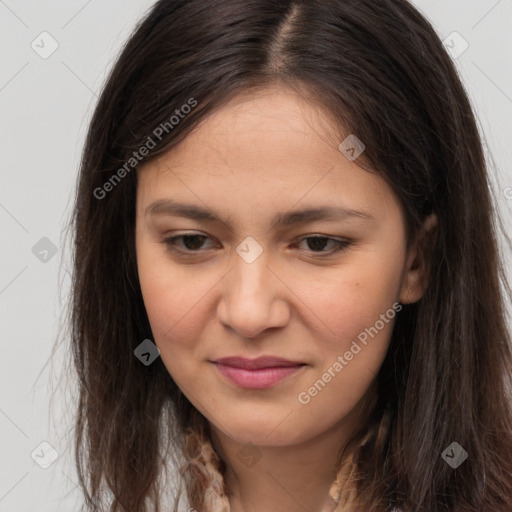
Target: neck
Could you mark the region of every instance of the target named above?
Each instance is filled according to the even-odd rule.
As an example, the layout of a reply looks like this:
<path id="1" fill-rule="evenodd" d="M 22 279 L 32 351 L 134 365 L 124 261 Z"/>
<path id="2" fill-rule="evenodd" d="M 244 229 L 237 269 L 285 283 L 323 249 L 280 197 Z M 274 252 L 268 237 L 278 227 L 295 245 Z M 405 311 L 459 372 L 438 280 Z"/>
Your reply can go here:
<path id="1" fill-rule="evenodd" d="M 226 468 L 224 480 L 230 505 L 231 512 L 286 512 L 290 510 L 319 511 L 329 511 L 333 505 L 329 505 L 329 493 L 340 470 L 337 457 L 344 448 L 343 471 L 349 467 L 353 446 L 349 441 L 355 430 L 367 417 L 367 409 L 362 404 L 346 417 L 319 435 L 297 444 L 272 446 L 261 445 L 256 446 L 236 441 L 211 424 L 212 444 L 219 457 L 224 461 Z"/>

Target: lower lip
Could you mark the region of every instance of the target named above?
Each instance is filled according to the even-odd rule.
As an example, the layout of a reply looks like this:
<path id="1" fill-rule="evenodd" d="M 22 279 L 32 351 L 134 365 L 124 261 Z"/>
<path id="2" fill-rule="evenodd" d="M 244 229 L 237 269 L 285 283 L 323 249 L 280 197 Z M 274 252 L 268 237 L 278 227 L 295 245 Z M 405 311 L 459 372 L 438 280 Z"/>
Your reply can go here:
<path id="1" fill-rule="evenodd" d="M 261 389 L 271 387 L 284 379 L 296 373 L 303 368 L 304 365 L 287 367 L 270 367 L 258 369 L 248 370 L 219 363 L 215 364 L 220 373 L 226 377 L 232 382 L 240 387 L 254 389 Z"/>

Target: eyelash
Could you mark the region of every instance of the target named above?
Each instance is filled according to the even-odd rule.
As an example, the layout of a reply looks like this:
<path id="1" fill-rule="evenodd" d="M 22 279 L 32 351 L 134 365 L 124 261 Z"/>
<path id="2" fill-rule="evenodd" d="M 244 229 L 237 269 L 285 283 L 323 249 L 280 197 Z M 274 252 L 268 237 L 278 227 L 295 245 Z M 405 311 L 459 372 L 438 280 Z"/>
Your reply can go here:
<path id="1" fill-rule="evenodd" d="M 185 256 L 193 256 L 200 253 L 201 249 L 197 250 L 184 250 L 176 247 L 176 241 L 188 237 L 198 237 L 208 239 L 208 236 L 195 233 L 190 233 L 166 238 L 162 242 L 168 250 Z M 342 251 L 352 245 L 352 242 L 345 240 L 338 240 L 334 238 L 320 235 L 316 235 L 314 236 L 307 236 L 300 239 L 298 243 L 310 239 L 315 239 L 326 240 L 337 243 L 337 247 L 333 250 L 329 251 L 309 251 L 314 254 L 323 257 L 330 256 L 341 251 Z"/>

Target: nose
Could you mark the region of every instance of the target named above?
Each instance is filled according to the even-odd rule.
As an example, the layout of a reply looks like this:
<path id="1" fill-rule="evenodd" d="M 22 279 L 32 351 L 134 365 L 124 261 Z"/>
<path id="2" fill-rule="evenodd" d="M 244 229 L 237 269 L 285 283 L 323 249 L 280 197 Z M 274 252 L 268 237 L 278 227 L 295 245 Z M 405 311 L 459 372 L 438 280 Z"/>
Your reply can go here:
<path id="1" fill-rule="evenodd" d="M 268 329 L 286 326 L 290 318 L 290 310 L 286 294 L 288 289 L 276 273 L 268 265 L 268 261 L 263 252 L 255 261 L 248 263 L 236 254 L 234 258 L 234 267 L 221 282 L 222 294 L 218 304 L 217 312 L 218 318 L 221 324 L 232 329 L 245 338 L 255 338 Z"/>

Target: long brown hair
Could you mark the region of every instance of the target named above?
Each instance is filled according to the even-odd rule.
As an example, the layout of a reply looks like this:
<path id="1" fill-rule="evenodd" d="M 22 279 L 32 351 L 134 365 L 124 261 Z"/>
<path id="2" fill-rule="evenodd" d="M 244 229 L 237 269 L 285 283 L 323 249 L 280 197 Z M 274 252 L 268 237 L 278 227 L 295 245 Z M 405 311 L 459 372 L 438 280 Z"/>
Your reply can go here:
<path id="1" fill-rule="evenodd" d="M 133 355 L 135 348 L 152 335 L 138 281 L 134 240 L 135 206 L 138 162 L 129 160 L 151 139 L 153 143 L 144 163 L 171 149 L 208 115 L 242 91 L 272 83 L 287 84 L 306 94 L 336 120 L 342 134 L 354 133 L 367 147 L 360 162 L 386 179 L 402 203 L 408 224 L 408 239 L 412 241 L 426 215 L 434 212 L 439 218 L 437 240 L 430 249 L 431 267 L 430 285 L 420 302 L 406 306 L 397 316 L 390 347 L 377 379 L 378 397 L 370 423 L 364 427 L 357 455 L 358 506 L 365 511 L 379 511 L 396 504 L 406 511 L 512 511 L 512 482 L 511 341 L 506 322 L 505 298 L 512 296 L 500 258 L 497 222 L 478 127 L 467 96 L 452 62 L 430 23 L 405 0 L 159 0 L 137 26 L 117 60 L 103 88 L 91 122 L 83 152 L 73 218 L 74 256 L 71 346 L 79 387 L 75 435 L 75 456 L 87 511 L 162 511 L 160 479 L 167 457 L 188 456 L 183 436 L 188 425 L 207 434 L 207 422 L 180 391 L 159 358 L 147 367 Z M 206 483 L 194 471 L 183 471 L 190 504 L 200 510 Z M 455 441 L 467 451 L 468 459 L 454 470 L 440 455 Z M 179 123 L 169 121 L 178 108 Z"/>

